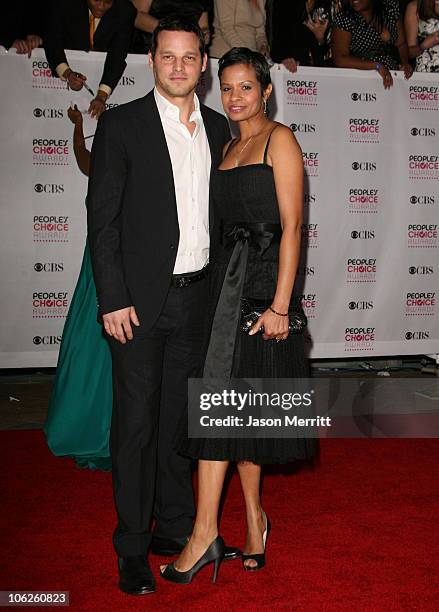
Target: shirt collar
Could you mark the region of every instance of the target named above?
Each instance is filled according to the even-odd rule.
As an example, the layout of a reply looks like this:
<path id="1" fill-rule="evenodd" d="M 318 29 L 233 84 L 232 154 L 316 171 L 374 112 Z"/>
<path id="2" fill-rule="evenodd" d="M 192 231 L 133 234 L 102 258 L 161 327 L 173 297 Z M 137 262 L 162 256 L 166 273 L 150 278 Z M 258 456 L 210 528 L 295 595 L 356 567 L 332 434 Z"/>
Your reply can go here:
<path id="1" fill-rule="evenodd" d="M 180 110 L 177 106 L 173 104 L 161 94 L 155 86 L 154 91 L 154 95 L 155 99 L 160 115 L 164 117 L 168 117 L 180 123 Z M 193 121 L 197 123 L 201 120 L 200 104 L 198 96 L 194 92 L 194 110 L 190 117 L 190 121 Z"/>

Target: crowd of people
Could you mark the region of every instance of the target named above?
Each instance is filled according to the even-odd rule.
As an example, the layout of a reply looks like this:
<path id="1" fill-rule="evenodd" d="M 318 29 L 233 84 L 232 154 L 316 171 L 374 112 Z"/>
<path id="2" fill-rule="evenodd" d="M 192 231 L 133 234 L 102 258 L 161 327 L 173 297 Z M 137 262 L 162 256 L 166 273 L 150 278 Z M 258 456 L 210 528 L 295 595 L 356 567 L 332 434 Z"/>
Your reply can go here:
<path id="1" fill-rule="evenodd" d="M 90 108 L 92 114 L 99 115 L 123 72 L 127 53 L 148 53 L 151 43 L 151 34 L 161 19 L 172 14 L 197 21 L 203 32 L 210 57 L 220 58 L 233 47 L 245 47 L 263 54 L 272 62 L 284 64 L 289 71 L 295 72 L 298 66 L 330 66 L 378 71 L 386 88 L 392 85 L 391 71 L 401 69 L 408 79 L 413 71 L 439 72 L 439 0 L 322 0 L 209 0 L 59 0 L 50 2 L 39 0 L 26 7 L 22 3 L 7 8 L 0 29 L 0 45 L 29 56 L 36 47 L 44 48 L 53 73 L 69 82 L 71 89 L 80 89 L 86 80 L 84 76 L 70 69 L 65 58 L 64 49 L 104 51 L 108 53 L 99 90 Z"/>

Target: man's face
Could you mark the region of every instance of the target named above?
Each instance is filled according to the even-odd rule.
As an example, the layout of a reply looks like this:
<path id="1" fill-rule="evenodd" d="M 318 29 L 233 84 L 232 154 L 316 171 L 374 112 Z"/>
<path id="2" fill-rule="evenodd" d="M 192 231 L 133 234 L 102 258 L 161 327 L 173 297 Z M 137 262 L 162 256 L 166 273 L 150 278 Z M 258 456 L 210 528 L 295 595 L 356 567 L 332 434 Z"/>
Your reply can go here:
<path id="1" fill-rule="evenodd" d="M 103 17 L 108 10 L 112 7 L 113 0 L 87 0 L 88 6 L 90 11 L 94 17 L 99 19 Z"/>
<path id="2" fill-rule="evenodd" d="M 206 68 L 207 56 L 201 57 L 198 37 L 193 32 L 175 31 L 164 31 L 159 32 L 155 57 L 149 56 L 149 62 L 153 69 L 155 78 L 155 82 L 159 92 L 169 98 L 186 97 L 194 91 L 201 74 Z"/>

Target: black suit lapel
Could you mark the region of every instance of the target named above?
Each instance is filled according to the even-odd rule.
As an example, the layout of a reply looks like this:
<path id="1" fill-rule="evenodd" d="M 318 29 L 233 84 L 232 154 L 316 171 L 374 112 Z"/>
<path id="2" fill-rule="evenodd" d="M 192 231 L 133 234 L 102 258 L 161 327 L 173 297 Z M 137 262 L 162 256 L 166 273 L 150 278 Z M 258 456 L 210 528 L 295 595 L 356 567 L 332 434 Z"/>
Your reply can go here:
<path id="1" fill-rule="evenodd" d="M 173 175 L 172 164 L 160 116 L 155 100 L 153 90 L 143 98 L 143 104 L 140 111 L 136 116 L 140 140 L 144 143 L 144 147 L 148 149 L 149 153 L 153 152 L 153 156 L 154 166 L 162 177 L 161 181 L 163 190 L 159 197 L 162 201 L 166 199 L 175 209 L 176 219 L 177 217 L 177 210 L 174 179 Z M 151 171 L 151 167 L 145 167 L 145 176 Z M 151 155 L 145 155 L 145 159 L 151 159 Z"/>
<path id="2" fill-rule="evenodd" d="M 210 121 L 205 106 L 201 104 L 200 108 L 210 149 L 211 157 L 211 161 L 210 184 L 212 180 L 213 171 L 220 165 L 222 158 L 222 142 L 219 135 Z M 211 188 L 209 191 L 210 195 L 209 200 L 209 222 L 210 232 L 212 232 L 214 223 L 214 208 Z"/>

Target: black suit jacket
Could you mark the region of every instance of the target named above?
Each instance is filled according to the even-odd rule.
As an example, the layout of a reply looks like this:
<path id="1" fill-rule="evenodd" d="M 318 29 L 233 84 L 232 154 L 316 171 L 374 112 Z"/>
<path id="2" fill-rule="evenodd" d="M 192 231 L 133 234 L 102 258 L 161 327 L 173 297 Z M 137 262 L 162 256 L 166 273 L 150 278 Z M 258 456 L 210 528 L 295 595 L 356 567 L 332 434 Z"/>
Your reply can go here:
<path id="1" fill-rule="evenodd" d="M 89 12 L 86 0 L 55 0 L 52 5 L 44 47 L 47 60 L 53 75 L 57 77 L 56 68 L 60 63 L 66 62 L 65 49 L 90 51 L 89 30 Z M 105 63 L 101 82 L 114 89 L 122 75 L 126 65 L 126 58 L 131 40 L 136 10 L 129 0 L 114 0 L 112 6 L 102 18 L 95 32 L 93 42 L 95 51 L 107 52 L 107 57 Z"/>
<path id="2" fill-rule="evenodd" d="M 101 315 L 134 304 L 143 329 L 149 329 L 159 316 L 169 289 L 179 242 L 179 229 L 172 166 L 162 125 L 153 92 L 144 97 L 103 113 L 99 120 L 92 150 L 89 188 L 87 198 L 88 220 L 88 234 L 97 293 Z M 223 146 L 230 138 L 229 126 L 224 116 L 201 104 L 201 111 L 211 152 L 212 169 L 221 163 Z M 214 226 L 213 207 L 211 202 L 209 214 L 211 234 Z"/>

